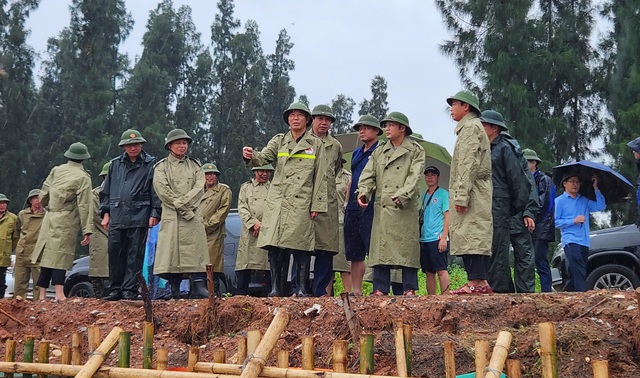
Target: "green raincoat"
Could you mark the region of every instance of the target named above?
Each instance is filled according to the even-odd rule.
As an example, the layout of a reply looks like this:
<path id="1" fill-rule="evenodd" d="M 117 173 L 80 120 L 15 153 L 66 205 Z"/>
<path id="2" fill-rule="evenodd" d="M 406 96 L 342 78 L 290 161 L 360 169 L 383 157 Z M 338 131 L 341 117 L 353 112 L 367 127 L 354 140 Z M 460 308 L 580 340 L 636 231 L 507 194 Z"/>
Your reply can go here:
<path id="1" fill-rule="evenodd" d="M 93 219 L 94 225 L 94 232 L 92 235 L 89 250 L 90 261 L 89 266 L 89 277 L 99 277 L 103 278 L 109 276 L 108 247 L 108 231 L 103 228 L 101 224 L 102 220 L 100 216 L 100 200 L 99 195 L 102 187 L 100 186 L 93 189 L 94 215 Z"/>
<path id="2" fill-rule="evenodd" d="M 268 195 L 270 185 L 270 181 L 260 184 L 254 179 L 242 184 L 238 197 L 238 213 L 242 223 L 240 238 L 236 261 L 235 270 L 269 270 L 268 255 L 266 250 L 257 247 L 257 243 L 258 237 L 253 235 L 252 227 L 258 222 L 262 221 Z"/>
<path id="3" fill-rule="evenodd" d="M 19 233 L 16 227 L 17 219 L 16 215 L 8 211 L 6 211 L 0 219 L 0 267 L 9 267 L 11 264 L 11 257 L 12 253 L 16 248 L 19 238 Z"/>
<path id="4" fill-rule="evenodd" d="M 205 191 L 200 207 L 203 217 L 203 221 L 207 237 L 209 263 L 212 264 L 214 272 L 219 273 L 223 272 L 223 246 L 226 233 L 226 225 L 225 221 L 230 209 L 232 196 L 231 189 L 225 184 L 219 183 Z"/>

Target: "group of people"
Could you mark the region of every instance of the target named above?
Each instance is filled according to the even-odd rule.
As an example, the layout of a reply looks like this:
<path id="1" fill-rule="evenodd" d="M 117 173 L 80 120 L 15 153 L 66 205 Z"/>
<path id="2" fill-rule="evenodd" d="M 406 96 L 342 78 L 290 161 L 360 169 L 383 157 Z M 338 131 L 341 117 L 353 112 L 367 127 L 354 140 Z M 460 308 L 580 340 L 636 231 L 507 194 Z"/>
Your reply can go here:
<path id="1" fill-rule="evenodd" d="M 353 152 L 349 171 L 344 168 L 342 145 L 329 132 L 336 118 L 329 105 L 318 105 L 311 111 L 304 103 L 292 103 L 282 116 L 290 131 L 275 135 L 260 152 L 245 145 L 241 155 L 252 168 L 252 178 L 241 186 L 238 197 L 238 212 L 243 224 L 236 263 L 239 294 L 247 294 L 252 271 L 263 270 L 271 277 L 271 296 L 330 296 L 334 273 L 340 271 L 346 292 L 361 297 L 366 266 L 372 267 L 373 295 L 401 294 L 413 297 L 418 289 L 418 268 L 425 272 L 428 294 L 435 294 L 438 283 L 442 294 L 533 293 L 536 267 L 543 292 L 551 292 L 551 276 L 548 259 L 548 243 L 555 240 L 555 227 L 560 228 L 574 290 L 586 291 L 586 260 L 589 244 L 589 212 L 602 211 L 606 206 L 595 175 L 592 180 L 596 202 L 578 194 L 581 183 L 574 172 L 562 178 L 564 193 L 556 199 L 553 181 L 537 167 L 541 161 L 534 150 L 522 149 L 509 132 L 502 115 L 492 109 L 481 112 L 477 97 L 466 90 L 447 99 L 457 136 L 451 165 L 449 191 L 439 186 L 440 170 L 435 166 L 425 166 L 426 156 L 423 147 L 410 137 L 412 130 L 406 114 L 392 111 L 381 120 L 364 114 L 353 127 L 363 145 Z M 16 252 L 16 295 L 25 296 L 30 274 L 41 290 L 33 296 L 44 298 L 44 290 L 54 284 L 58 301 L 65 298 L 63 288 L 65 273 L 73 265 L 78 231 L 83 235 L 80 245 L 90 245 L 91 276 L 97 284 L 106 276 L 111 281 L 104 300 L 137 299 L 139 294 L 138 274 L 142 269 L 147 231 L 160 223 L 153 272 L 169 282 L 170 290 L 165 299 L 180 299 L 180 281 L 190 279 L 188 298 L 207 298 L 205 265 L 211 263 L 215 274 L 222 274 L 225 222 L 233 196 L 228 186 L 219 182 L 220 172 L 213 163 L 201 164 L 187 154 L 192 138 L 182 129 L 171 130 L 164 139 L 168 155 L 159 161 L 141 148 L 146 141 L 137 129 L 124 131 L 119 144 L 124 153 L 107 163 L 100 174 L 105 181 L 92 191 L 90 177 L 81 164 L 91 157 L 84 143 L 73 143 L 65 153 L 68 163 L 53 168 L 42 187 L 29 192 L 24 208 L 17 216 L 7 211 L 8 198 L 0 193 L 0 294 L 4 295 L 4 281 L 12 250 Z M 455 290 L 449 290 L 448 255 L 461 256 L 469 282 Z M 400 272 L 401 290 L 392 291 L 392 272 Z M 514 278 L 511 274 L 510 245 L 514 254 Z M 428 189 L 420 196 L 421 179 Z M 291 258 L 291 289 L 287 286 Z M 383 132 L 387 141 L 378 141 Z M 313 285 L 308 284 L 313 269 Z"/>

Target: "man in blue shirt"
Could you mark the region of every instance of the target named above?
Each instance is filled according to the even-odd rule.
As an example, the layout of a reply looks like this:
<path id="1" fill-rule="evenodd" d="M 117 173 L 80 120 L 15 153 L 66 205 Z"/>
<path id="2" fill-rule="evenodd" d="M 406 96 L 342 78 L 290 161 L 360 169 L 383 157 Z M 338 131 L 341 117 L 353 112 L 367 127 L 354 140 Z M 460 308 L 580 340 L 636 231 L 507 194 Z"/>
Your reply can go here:
<path id="1" fill-rule="evenodd" d="M 424 171 L 425 179 L 428 189 L 423 196 L 421 207 L 422 219 L 420 234 L 420 264 L 423 271 L 426 275 L 426 288 L 429 295 L 436 295 L 436 273 L 440 281 L 441 294 L 448 294 L 449 290 L 448 259 L 448 250 L 447 239 L 449 228 L 449 194 L 447 190 L 439 187 L 440 170 L 434 166 L 427 166 Z"/>
<path id="2" fill-rule="evenodd" d="M 344 221 L 344 243 L 346 259 L 351 262 L 351 272 L 353 291 L 354 295 L 362 295 L 362 283 L 365 270 L 365 258 L 368 254 L 369 250 L 372 224 L 373 220 L 373 205 L 363 209 L 358 205 L 356 192 L 360 176 L 371 155 L 378 145 L 378 137 L 383 131 L 377 118 L 371 115 L 363 115 L 353 127 L 358 133 L 360 140 L 365 144 L 353 152 L 351 162 L 352 175 L 348 193 Z M 375 200 L 372 198 L 370 204 Z"/>
<path id="3" fill-rule="evenodd" d="M 606 206 L 605 199 L 598 187 L 598 179 L 596 175 L 591 178 L 596 197 L 595 202 L 579 194 L 581 183 L 576 173 L 569 173 L 563 177 L 562 184 L 565 192 L 555 199 L 555 226 L 561 230 L 561 242 L 564 248 L 569 270 L 570 282 L 567 286 L 569 290 L 581 292 L 587 291 L 586 272 L 587 258 L 590 245 L 589 232 L 589 212 L 604 211 Z"/>

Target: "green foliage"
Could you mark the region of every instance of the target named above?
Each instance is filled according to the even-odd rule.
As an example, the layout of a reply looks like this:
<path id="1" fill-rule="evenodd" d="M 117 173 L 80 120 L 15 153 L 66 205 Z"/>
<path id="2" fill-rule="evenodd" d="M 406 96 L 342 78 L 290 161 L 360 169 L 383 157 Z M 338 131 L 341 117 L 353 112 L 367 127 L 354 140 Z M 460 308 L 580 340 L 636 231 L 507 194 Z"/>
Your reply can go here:
<path id="1" fill-rule="evenodd" d="M 381 120 L 389 111 L 387 97 L 387 83 L 384 77 L 377 75 L 372 79 L 371 86 L 372 99 L 368 100 L 364 98 L 360 104 L 359 115 L 371 114 Z"/>
<path id="2" fill-rule="evenodd" d="M 348 97 L 343 94 L 339 94 L 332 100 L 331 104 L 336 120 L 333 124 L 331 130 L 333 135 L 353 132 L 352 125 L 353 127 L 353 113 L 355 105 L 355 101 L 350 97 Z"/>

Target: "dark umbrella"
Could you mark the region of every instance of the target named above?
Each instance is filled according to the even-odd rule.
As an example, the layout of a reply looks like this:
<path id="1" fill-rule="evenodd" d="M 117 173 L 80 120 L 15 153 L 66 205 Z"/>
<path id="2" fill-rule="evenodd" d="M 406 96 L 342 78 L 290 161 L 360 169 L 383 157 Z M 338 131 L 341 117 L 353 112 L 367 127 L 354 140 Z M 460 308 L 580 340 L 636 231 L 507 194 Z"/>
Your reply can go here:
<path id="1" fill-rule="evenodd" d="M 595 193 L 591 181 L 593 175 L 598 176 L 598 187 L 604 196 L 607 204 L 622 202 L 630 197 L 635 191 L 634 186 L 624 176 L 605 165 L 586 160 L 568 163 L 553 167 L 553 178 L 554 184 L 558 187 L 562 188 L 562 179 L 569 173 L 576 175 L 581 180 L 580 194 L 590 199 L 595 200 Z"/>

